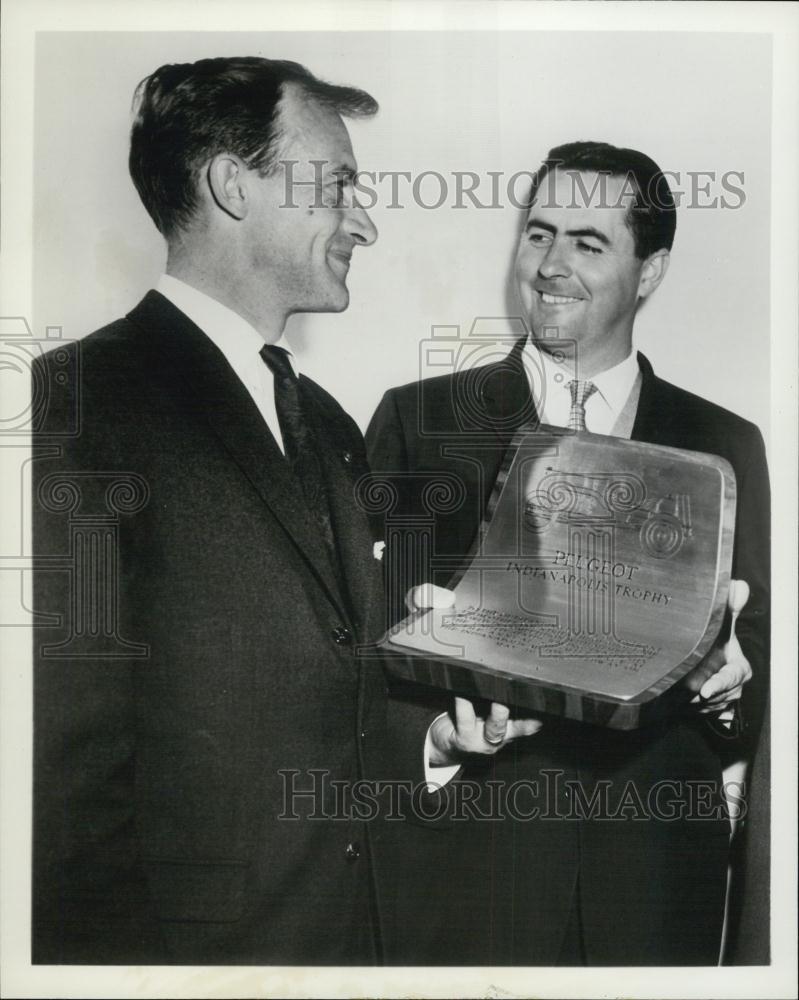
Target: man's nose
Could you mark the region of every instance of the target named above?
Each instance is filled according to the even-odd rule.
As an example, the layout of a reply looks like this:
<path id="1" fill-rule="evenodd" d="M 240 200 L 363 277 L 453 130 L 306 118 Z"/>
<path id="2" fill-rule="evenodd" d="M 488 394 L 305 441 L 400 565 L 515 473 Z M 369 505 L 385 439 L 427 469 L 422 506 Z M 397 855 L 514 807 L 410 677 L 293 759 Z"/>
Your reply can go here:
<path id="1" fill-rule="evenodd" d="M 568 255 L 567 249 L 558 241 L 553 241 L 550 245 L 546 253 L 539 266 L 539 273 L 543 278 L 562 277 L 567 277 L 571 275 L 572 270 Z"/>
<path id="2" fill-rule="evenodd" d="M 368 246 L 374 243 L 379 233 L 366 210 L 355 199 L 347 214 L 347 229 L 357 244 Z"/>

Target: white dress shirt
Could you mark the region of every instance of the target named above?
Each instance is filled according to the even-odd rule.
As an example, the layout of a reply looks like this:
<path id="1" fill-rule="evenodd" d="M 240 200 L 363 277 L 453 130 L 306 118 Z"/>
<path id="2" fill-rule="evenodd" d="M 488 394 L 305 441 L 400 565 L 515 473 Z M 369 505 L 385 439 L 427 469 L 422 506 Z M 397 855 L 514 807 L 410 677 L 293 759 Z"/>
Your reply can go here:
<path id="1" fill-rule="evenodd" d="M 156 290 L 169 300 L 207 335 L 221 352 L 254 401 L 281 451 L 286 454 L 276 410 L 274 395 L 274 379 L 271 371 L 263 361 L 259 353 L 266 342 L 263 336 L 242 317 L 216 300 L 173 276 L 163 274 L 157 283 Z M 285 338 L 283 334 L 274 344 L 287 351 L 295 374 L 299 374 L 296 363 Z"/>
<path id="2" fill-rule="evenodd" d="M 568 427 L 571 407 L 571 394 L 567 383 L 576 376 L 567 361 L 559 362 L 550 354 L 540 349 L 529 337 L 523 349 L 522 360 L 540 422 L 560 427 Z M 633 350 L 625 359 L 613 367 L 590 378 L 597 390 L 585 402 L 586 430 L 610 436 L 625 407 L 640 375 L 636 354 Z"/>

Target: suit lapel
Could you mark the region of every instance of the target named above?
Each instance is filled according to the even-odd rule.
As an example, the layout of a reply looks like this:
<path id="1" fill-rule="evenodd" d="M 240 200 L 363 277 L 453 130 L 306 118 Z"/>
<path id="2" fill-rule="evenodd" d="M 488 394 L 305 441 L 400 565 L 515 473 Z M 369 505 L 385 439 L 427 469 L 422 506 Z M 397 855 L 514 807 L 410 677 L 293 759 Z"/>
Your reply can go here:
<path id="1" fill-rule="evenodd" d="M 355 621 L 368 635 L 370 628 L 370 614 L 372 609 L 380 606 L 379 596 L 382 589 L 382 581 L 377 562 L 372 557 L 373 540 L 366 515 L 358 509 L 354 493 L 356 480 L 368 470 L 358 467 L 358 456 L 349 450 L 353 432 L 351 427 L 341 421 L 339 409 L 326 405 L 325 396 L 313 382 L 303 377 L 306 394 L 313 401 L 315 416 L 315 429 L 322 464 L 325 475 L 335 539 Z"/>
<path id="2" fill-rule="evenodd" d="M 512 350 L 502 361 L 482 369 L 474 369 L 480 375 L 472 381 L 476 392 L 469 392 L 469 396 L 477 398 L 486 418 L 486 422 L 504 445 L 523 424 L 537 425 L 539 421 L 522 360 L 526 336 L 517 341 Z"/>
<path id="3" fill-rule="evenodd" d="M 312 567 L 340 611 L 346 610 L 323 539 L 306 505 L 300 488 L 285 459 L 248 392 L 230 367 L 222 353 L 202 331 L 163 296 L 152 290 L 128 316 L 147 336 L 156 366 L 169 365 L 175 375 L 170 384 L 183 382 L 188 391 L 190 407 L 199 419 L 204 420 L 280 523 L 289 537 Z"/>
<path id="4" fill-rule="evenodd" d="M 638 351 L 637 357 L 642 378 L 641 387 L 636 415 L 630 439 L 658 444 L 668 444 L 671 438 L 672 416 L 667 407 L 661 404 L 659 382 L 647 358 Z"/>
<path id="5" fill-rule="evenodd" d="M 525 337 L 518 340 L 506 358 L 496 364 L 467 373 L 466 400 L 478 401 L 476 417 L 479 422 L 479 431 L 489 427 L 493 433 L 493 441 L 487 440 L 481 448 L 487 481 L 492 481 L 517 430 L 525 424 L 534 429 L 539 425 L 539 418 L 522 361 Z"/>

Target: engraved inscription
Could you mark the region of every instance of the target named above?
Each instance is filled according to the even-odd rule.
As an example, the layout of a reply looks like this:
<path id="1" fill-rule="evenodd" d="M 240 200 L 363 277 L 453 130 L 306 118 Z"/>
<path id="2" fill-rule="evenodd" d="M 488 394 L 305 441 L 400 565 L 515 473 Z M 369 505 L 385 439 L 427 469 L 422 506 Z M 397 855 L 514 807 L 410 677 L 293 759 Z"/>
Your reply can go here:
<path id="1" fill-rule="evenodd" d="M 561 570 L 553 570 L 543 566 L 513 560 L 508 562 L 505 568 L 505 572 L 516 572 L 519 576 L 539 579 L 547 583 L 556 583 L 575 587 L 580 590 L 593 591 L 602 594 L 611 593 L 618 597 L 650 603 L 665 607 L 671 603 L 673 596 L 662 591 L 619 583 L 612 583 L 596 579 L 596 575 L 592 576 L 581 576 Z M 631 571 L 638 567 L 630 567 Z"/>
<path id="2" fill-rule="evenodd" d="M 507 648 L 535 651 L 541 647 L 566 638 L 567 631 L 555 625 L 543 624 L 515 614 L 470 606 L 450 617 L 444 619 L 442 627 L 465 635 L 476 634 L 491 640 L 497 645 Z"/>
<path id="3" fill-rule="evenodd" d="M 633 643 L 625 643 L 612 635 L 602 634 L 571 633 L 566 637 L 565 641 L 554 646 L 542 648 L 539 652 L 540 657 L 586 659 L 611 671 L 620 670 L 630 673 L 639 673 L 646 663 L 661 651 L 658 647 Z"/>
<path id="4" fill-rule="evenodd" d="M 647 661 L 659 653 L 659 648 L 648 645 L 624 643 L 612 636 L 592 634 L 577 634 L 557 625 L 542 624 L 512 613 L 468 606 L 455 614 L 444 618 L 440 627 L 460 635 L 478 635 L 489 640 L 498 647 L 535 653 L 542 658 L 587 659 L 593 664 L 613 671 L 621 669 L 627 672 L 638 673 Z"/>

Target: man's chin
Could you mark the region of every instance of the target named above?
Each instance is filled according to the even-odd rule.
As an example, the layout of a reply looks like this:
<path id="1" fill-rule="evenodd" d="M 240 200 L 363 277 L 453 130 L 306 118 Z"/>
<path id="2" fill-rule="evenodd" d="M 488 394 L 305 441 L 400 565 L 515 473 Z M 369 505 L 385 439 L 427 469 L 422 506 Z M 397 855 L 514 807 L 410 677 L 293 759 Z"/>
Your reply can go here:
<path id="1" fill-rule="evenodd" d="M 350 300 L 350 295 L 346 286 L 342 286 L 337 294 L 331 297 L 331 301 L 326 311 L 333 312 L 343 312 L 348 308 Z"/>
<path id="2" fill-rule="evenodd" d="M 343 284 L 325 296 L 320 298 L 313 304 L 299 311 L 314 313 L 337 313 L 345 311 L 349 307 L 350 297 L 348 289 Z"/>
<path id="3" fill-rule="evenodd" d="M 350 303 L 350 295 L 349 290 L 343 281 L 328 282 L 327 288 L 319 290 L 313 302 L 310 302 L 298 312 L 343 312 Z"/>
<path id="4" fill-rule="evenodd" d="M 548 342 L 559 339 L 574 339 L 574 335 L 570 324 L 566 323 L 557 323 L 550 320 L 545 321 L 537 318 L 529 317 L 528 322 L 534 340 Z"/>

